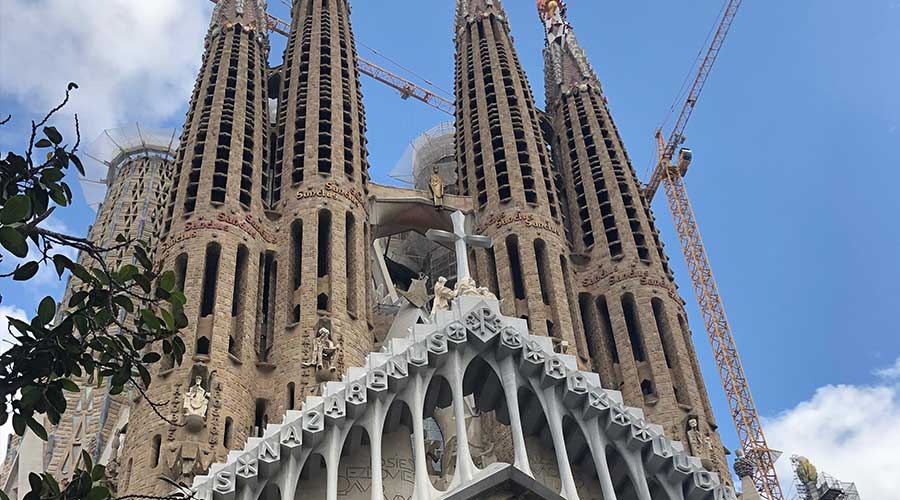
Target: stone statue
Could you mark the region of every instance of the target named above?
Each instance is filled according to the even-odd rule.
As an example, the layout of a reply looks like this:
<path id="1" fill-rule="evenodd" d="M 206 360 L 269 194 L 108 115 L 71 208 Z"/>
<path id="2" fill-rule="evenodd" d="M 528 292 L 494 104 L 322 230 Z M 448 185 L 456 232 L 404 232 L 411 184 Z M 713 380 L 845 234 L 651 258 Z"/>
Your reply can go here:
<path id="1" fill-rule="evenodd" d="M 429 181 L 429 187 L 432 194 L 433 203 L 436 208 L 443 208 L 444 188 L 444 184 L 442 179 L 438 172 L 438 168 L 435 164 L 433 168 L 432 174 Z"/>
<path id="2" fill-rule="evenodd" d="M 337 368 L 333 364 L 337 349 L 337 345 L 333 342 L 331 331 L 327 328 L 323 326 L 318 331 L 313 341 L 312 360 L 303 363 L 303 367 L 315 367 L 317 371 L 316 375 L 319 382 L 324 381 L 331 380 Z"/>
<path id="3" fill-rule="evenodd" d="M 446 286 L 447 279 L 444 277 L 439 277 L 434 286 L 434 298 L 431 313 L 432 318 L 436 317 L 437 311 L 449 309 L 450 301 L 456 297 L 456 291 Z"/>
<path id="4" fill-rule="evenodd" d="M 455 291 L 455 296 L 480 296 L 477 285 L 473 278 L 468 277 L 462 279 L 458 281 Z"/>
<path id="5" fill-rule="evenodd" d="M 196 376 L 194 385 L 185 393 L 183 403 L 183 408 L 186 416 L 194 416 L 202 418 L 206 417 L 209 398 L 207 391 L 202 388 L 202 377 Z"/>
<path id="6" fill-rule="evenodd" d="M 796 472 L 798 479 L 806 485 L 811 484 L 815 485 L 818 478 L 817 468 L 805 457 L 800 457 L 798 461 Z"/>
<path id="7" fill-rule="evenodd" d="M 688 441 L 690 447 L 691 455 L 702 458 L 706 455 L 703 441 L 703 437 L 699 429 L 699 424 L 697 418 L 691 417 L 688 421 L 688 429 L 687 433 Z"/>

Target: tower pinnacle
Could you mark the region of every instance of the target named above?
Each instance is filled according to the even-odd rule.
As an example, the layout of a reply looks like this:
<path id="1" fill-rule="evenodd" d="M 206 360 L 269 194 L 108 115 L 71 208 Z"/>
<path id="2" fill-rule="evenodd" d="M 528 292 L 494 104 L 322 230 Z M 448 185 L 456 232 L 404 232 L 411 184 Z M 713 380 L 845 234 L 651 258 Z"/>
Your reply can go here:
<path id="1" fill-rule="evenodd" d="M 589 85 L 600 91 L 600 82 L 589 62 L 584 50 L 581 48 L 567 19 L 567 8 L 564 0 L 537 0 L 537 9 L 545 31 L 545 90 L 548 97 L 558 97 L 561 93 L 566 92 L 577 86 Z M 548 102 L 556 100 L 551 98 Z"/>

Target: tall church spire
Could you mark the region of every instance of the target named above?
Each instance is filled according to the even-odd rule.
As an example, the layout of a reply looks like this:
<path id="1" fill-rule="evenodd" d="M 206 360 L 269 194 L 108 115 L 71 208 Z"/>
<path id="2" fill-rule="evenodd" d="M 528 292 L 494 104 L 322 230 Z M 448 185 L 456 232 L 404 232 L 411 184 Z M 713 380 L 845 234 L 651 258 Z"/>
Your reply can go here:
<path id="1" fill-rule="evenodd" d="M 119 493 L 165 494 L 172 486 L 160 477 L 188 485 L 195 475 L 204 473 L 211 462 L 226 455 L 228 448 L 246 437 L 246 429 L 252 429 L 256 390 L 249 381 L 255 370 L 257 298 L 250 283 L 256 283 L 256 256 L 265 253 L 276 232 L 263 222 L 262 177 L 267 155 L 267 100 L 268 42 L 264 0 L 218 0 L 206 38 L 202 62 L 188 108 L 174 167 L 172 187 L 156 258 L 164 269 L 174 269 L 179 289 L 190 299 L 184 310 L 190 324 L 181 332 L 186 348 L 183 365 L 175 366 L 171 356 L 165 355 L 146 394 L 151 402 L 168 402 L 159 408 L 137 403 L 131 409 L 127 428 L 140 430 L 127 436 L 120 462 L 129 480 L 120 483 Z M 183 414 L 181 406 L 187 392 L 209 398 L 209 407 L 198 414 Z M 226 415 L 222 409 L 223 401 L 234 403 Z M 167 422 L 158 417 L 159 411 L 174 420 Z"/>
<path id="2" fill-rule="evenodd" d="M 476 279 L 497 293 L 507 314 L 528 319 L 533 331 L 550 336 L 580 354 L 583 364 L 588 360 L 579 329 L 572 324 L 572 299 L 566 291 L 569 281 L 568 262 L 559 257 L 567 252 L 562 212 L 540 120 L 530 87 L 512 42 L 508 20 L 499 0 L 458 0 L 457 4 L 455 78 L 456 108 L 456 135 L 459 193 L 473 197 L 477 231 L 494 239 L 494 248 L 476 251 L 475 270 Z"/>
<path id="3" fill-rule="evenodd" d="M 571 226 L 571 251 L 580 319 L 595 370 L 607 386 L 620 387 L 627 403 L 643 407 L 651 420 L 663 425 L 670 436 L 689 444 L 691 453 L 708 461 L 726 480 L 730 477 L 684 311 L 650 208 L 643 196 L 641 186 L 609 110 L 598 79 L 567 20 L 565 3 L 561 0 L 538 0 L 538 11 L 545 30 L 545 71 L 547 114 L 553 130 L 552 147 L 568 203 Z"/>

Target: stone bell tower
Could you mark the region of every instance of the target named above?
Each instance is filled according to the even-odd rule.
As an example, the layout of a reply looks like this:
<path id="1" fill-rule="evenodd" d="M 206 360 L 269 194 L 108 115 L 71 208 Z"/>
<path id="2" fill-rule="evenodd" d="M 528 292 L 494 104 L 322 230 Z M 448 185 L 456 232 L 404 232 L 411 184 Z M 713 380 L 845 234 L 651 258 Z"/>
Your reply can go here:
<path id="1" fill-rule="evenodd" d="M 368 169 L 365 120 L 355 43 L 350 20 L 350 6 L 347 0 L 297 0 L 293 1 L 291 31 L 284 55 L 284 63 L 272 88 L 278 88 L 278 111 L 274 127 L 273 178 L 280 179 L 281 200 L 273 198 L 273 207 L 279 212 L 280 253 L 265 257 L 267 265 L 278 265 L 278 275 L 272 288 L 278 295 L 275 319 L 263 318 L 276 333 L 268 360 L 274 367 L 271 377 L 280 385 L 292 384 L 285 395 L 273 401 L 285 400 L 284 410 L 291 409 L 304 395 L 318 391 L 322 382 L 337 379 L 345 368 L 362 364 L 374 345 L 370 331 L 370 276 L 368 208 Z M 324 339 L 316 340 L 316 333 L 327 327 L 333 343 L 339 347 L 322 367 L 318 360 Z"/>
<path id="2" fill-rule="evenodd" d="M 267 126 L 266 85 L 268 50 L 264 0 L 221 0 L 216 4 L 206 39 L 201 67 L 191 98 L 175 162 L 171 197 L 166 210 L 156 258 L 165 268 L 175 270 L 178 285 L 189 299 L 185 312 L 190 325 L 181 332 L 186 345 L 183 365 L 178 367 L 165 355 L 146 396 L 157 406 L 135 397 L 128 424 L 129 429 L 120 460 L 119 493 L 164 494 L 173 488 L 162 479 L 185 484 L 245 439 L 253 423 L 257 344 L 255 334 L 259 298 L 256 291 L 257 259 L 274 240 L 274 231 L 265 225 L 260 180 L 266 155 L 265 130 Z"/>
<path id="3" fill-rule="evenodd" d="M 612 118 L 600 82 L 567 19 L 565 2 L 540 0 L 537 5 L 545 31 L 545 88 L 548 114 L 554 130 L 552 147 L 565 189 L 571 223 L 571 252 L 580 319 L 595 372 L 599 373 L 604 385 L 622 391 L 626 403 L 643 408 L 651 420 L 664 426 L 669 436 L 690 444 L 692 454 L 710 460 L 725 479 L 730 477 L 687 321 L 687 317 L 654 222 L 654 218 Z"/>
<path id="4" fill-rule="evenodd" d="M 564 350 L 579 355 L 580 363 L 588 363 L 588 356 L 579 325 L 572 322 L 575 297 L 568 293 L 572 280 L 565 256 L 568 252 L 556 182 L 551 171 L 547 146 L 544 141 L 533 96 L 512 42 L 508 20 L 499 0 L 458 0 L 456 5 L 455 62 L 456 122 L 456 152 L 459 169 L 459 193 L 472 197 L 476 211 L 476 232 L 493 238 L 494 248 L 475 251 L 474 274 L 479 284 L 487 286 L 500 297 L 504 314 L 527 319 L 533 333 L 553 337 Z"/>

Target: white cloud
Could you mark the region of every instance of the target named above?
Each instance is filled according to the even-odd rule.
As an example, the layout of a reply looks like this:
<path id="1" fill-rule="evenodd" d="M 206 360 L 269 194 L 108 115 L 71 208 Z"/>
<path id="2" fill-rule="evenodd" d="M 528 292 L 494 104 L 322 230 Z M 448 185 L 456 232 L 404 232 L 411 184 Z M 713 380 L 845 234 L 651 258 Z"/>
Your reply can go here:
<path id="1" fill-rule="evenodd" d="M 22 125 L 60 101 L 68 81 L 76 81 L 80 86 L 66 111 L 68 116 L 77 111 L 81 120 L 83 140 L 90 142 L 104 129 L 140 122 L 144 125 L 157 125 L 185 108 L 200 63 L 205 33 L 212 7 L 210 2 L 199 0 L 78 0 L 9 0 L 5 2 L 0 20 L 0 61 L 9 74 L 0 81 L 0 97 L 13 100 L 28 112 L 29 116 L 15 117 Z M 65 128 L 61 117 L 56 125 Z"/>
<path id="2" fill-rule="evenodd" d="M 883 379 L 888 380 L 900 379 L 900 357 L 898 357 L 893 366 L 885 368 L 875 370 L 874 374 Z"/>
<path id="3" fill-rule="evenodd" d="M 792 490 L 793 478 L 789 459 L 792 454 L 806 456 L 818 469 L 843 481 L 856 483 L 861 498 L 892 498 L 896 493 L 896 473 L 900 468 L 900 455 L 896 454 L 900 446 L 900 386 L 885 379 L 884 384 L 871 386 L 831 385 L 819 388 L 810 400 L 804 402 L 774 418 L 763 422 L 770 447 L 784 451 L 786 455 L 779 461 L 778 472 L 785 490 Z M 890 372 L 900 367 L 900 359 L 894 367 L 883 371 Z"/>

